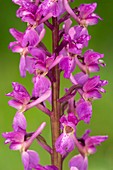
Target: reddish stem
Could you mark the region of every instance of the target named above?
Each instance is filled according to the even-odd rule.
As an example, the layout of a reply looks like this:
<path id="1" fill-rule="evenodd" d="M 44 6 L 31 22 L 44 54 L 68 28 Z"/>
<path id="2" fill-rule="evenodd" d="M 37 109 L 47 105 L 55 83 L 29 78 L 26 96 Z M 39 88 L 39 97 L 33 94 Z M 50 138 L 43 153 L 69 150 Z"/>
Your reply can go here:
<path id="1" fill-rule="evenodd" d="M 52 146 L 53 152 L 51 156 L 51 160 L 53 166 L 54 165 L 60 170 L 62 170 L 62 158 L 60 154 L 56 152 L 55 145 L 55 143 L 60 134 L 60 121 L 59 121 L 61 113 L 60 104 L 58 101 L 59 97 L 60 87 L 60 74 L 59 67 L 58 65 L 56 66 L 52 69 L 52 73 L 55 79 L 54 83 L 53 81 L 52 84 L 52 112 L 50 118 L 51 116 L 51 124 L 52 140 Z M 59 26 L 57 18 L 52 18 L 52 20 L 54 28 L 52 33 L 52 37 L 53 53 L 54 51 L 56 56 L 58 55 L 56 51 L 55 53 L 55 49 L 58 47 L 59 39 Z"/>

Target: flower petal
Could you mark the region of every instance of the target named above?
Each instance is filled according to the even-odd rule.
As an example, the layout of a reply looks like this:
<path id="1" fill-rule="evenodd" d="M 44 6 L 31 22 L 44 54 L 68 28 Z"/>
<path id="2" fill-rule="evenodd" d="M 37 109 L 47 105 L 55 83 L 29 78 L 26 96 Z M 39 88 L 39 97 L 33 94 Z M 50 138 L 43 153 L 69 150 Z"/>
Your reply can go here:
<path id="1" fill-rule="evenodd" d="M 77 169 L 78 170 L 88 170 L 88 161 L 87 157 L 83 157 L 83 156 L 79 154 L 79 155 L 73 157 L 69 162 L 69 167 L 71 168 L 72 167 L 76 167 Z"/>
<path id="2" fill-rule="evenodd" d="M 76 111 L 78 115 L 79 119 L 79 120 L 83 120 L 85 123 L 89 123 L 92 116 L 92 106 L 90 102 L 82 100 L 81 100 L 77 103 L 76 107 Z"/>
<path id="3" fill-rule="evenodd" d="M 18 132 L 19 131 L 25 133 L 26 132 L 26 128 L 27 124 L 25 116 L 24 117 L 23 113 L 21 113 L 17 112 L 13 120 L 13 126 L 12 124 L 14 131 Z"/>

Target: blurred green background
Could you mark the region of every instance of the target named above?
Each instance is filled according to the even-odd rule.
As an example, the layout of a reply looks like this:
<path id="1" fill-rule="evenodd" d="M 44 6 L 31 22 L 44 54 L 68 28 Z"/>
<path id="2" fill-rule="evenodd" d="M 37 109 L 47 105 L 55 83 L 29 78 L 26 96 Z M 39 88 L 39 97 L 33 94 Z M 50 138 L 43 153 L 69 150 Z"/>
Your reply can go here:
<path id="1" fill-rule="evenodd" d="M 75 0 L 76 6 L 82 3 L 86 3 L 97 2 L 98 6 L 95 12 L 102 17 L 104 21 L 100 21 L 96 26 L 89 27 L 89 31 L 92 37 L 89 44 L 89 48 L 94 49 L 94 50 L 105 54 L 105 58 L 104 59 L 107 65 L 106 68 L 102 68 L 99 74 L 101 75 L 101 79 L 106 79 L 109 81 L 109 85 L 105 88 L 107 92 L 101 100 L 95 101 L 93 103 L 93 114 L 90 125 L 85 125 L 81 123 L 78 128 L 78 135 L 82 134 L 86 128 L 91 128 L 92 132 L 91 135 L 109 135 L 109 139 L 96 149 L 99 151 L 95 154 L 89 157 L 89 170 L 113 170 L 113 1 L 109 0 Z M 21 83 L 25 86 L 30 93 L 31 93 L 33 85 L 31 81 L 32 76 L 27 74 L 27 77 L 23 79 L 20 76 L 18 68 L 19 60 L 19 54 L 15 54 L 8 50 L 8 46 L 9 42 L 14 40 L 12 36 L 9 33 L 9 28 L 13 27 L 21 31 L 25 29 L 26 25 L 20 21 L 20 19 L 16 18 L 15 14 L 18 7 L 11 2 L 11 0 L 4 1 L 0 0 L 0 45 L 0 81 L 1 79 L 0 86 L 0 133 L 12 130 L 12 121 L 15 114 L 16 110 L 7 105 L 9 98 L 4 95 L 13 90 L 11 84 L 13 81 Z M 0 138 L 0 170 L 19 170 L 24 168 L 21 162 L 20 152 L 16 151 L 10 151 L 8 147 L 4 145 L 4 139 Z M 33 131 L 39 126 L 42 121 L 47 121 L 47 126 L 42 133 L 50 144 L 50 130 L 49 121 L 48 117 L 35 108 L 25 113 L 28 125 L 27 128 L 28 131 Z M 40 155 L 41 161 L 41 165 L 50 164 L 50 159 L 47 153 L 42 151 L 41 147 L 37 145 L 35 141 L 31 148 L 36 148 L 36 150 Z M 68 170 L 70 168 L 67 168 L 68 161 L 73 155 L 77 153 L 76 151 L 73 151 L 66 160 L 64 164 L 64 170 Z M 44 40 L 47 44 L 47 45 L 51 50 L 50 43 L 50 33 Z M 62 80 L 61 88 L 63 89 L 63 84 L 67 84 L 67 87 L 69 87 L 69 83 L 65 79 L 65 82 Z"/>

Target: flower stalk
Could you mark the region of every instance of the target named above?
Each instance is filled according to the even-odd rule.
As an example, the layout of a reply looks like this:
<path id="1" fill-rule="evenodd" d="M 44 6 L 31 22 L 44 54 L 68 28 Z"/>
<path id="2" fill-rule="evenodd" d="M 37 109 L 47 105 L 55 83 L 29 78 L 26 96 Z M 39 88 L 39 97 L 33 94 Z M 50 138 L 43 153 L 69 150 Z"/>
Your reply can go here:
<path id="1" fill-rule="evenodd" d="M 62 170 L 62 160 L 61 156 L 57 151 L 56 153 L 55 143 L 60 134 L 60 123 L 59 121 L 61 113 L 60 104 L 58 101 L 59 97 L 60 89 L 60 75 L 59 66 L 57 65 L 52 69 L 52 73 L 55 79 L 55 82 L 52 82 L 52 112 L 50 118 L 51 116 L 51 126 L 52 142 L 53 152 L 51 156 L 51 160 L 52 164 L 56 166 L 60 170 Z M 52 18 L 52 20 L 54 28 L 52 34 L 52 41 L 53 53 L 58 46 L 59 38 L 59 26 L 57 18 Z M 56 56 L 59 54 L 55 53 Z"/>

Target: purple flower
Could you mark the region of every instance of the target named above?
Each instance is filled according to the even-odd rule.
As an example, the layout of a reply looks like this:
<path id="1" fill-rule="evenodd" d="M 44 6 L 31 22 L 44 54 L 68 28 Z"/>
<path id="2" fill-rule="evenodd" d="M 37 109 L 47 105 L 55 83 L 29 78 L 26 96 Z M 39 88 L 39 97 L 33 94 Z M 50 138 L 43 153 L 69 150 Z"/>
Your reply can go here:
<path id="1" fill-rule="evenodd" d="M 100 59 L 104 57 L 104 54 L 101 54 L 97 52 L 95 52 L 92 50 L 88 50 L 84 53 L 83 57 L 84 59 L 84 63 L 89 71 L 90 72 L 96 72 L 100 70 L 99 65 L 100 63 L 101 66 L 105 66 L 104 62 Z"/>
<path id="2" fill-rule="evenodd" d="M 92 50 L 87 50 L 84 54 L 83 56 L 78 56 L 81 57 L 81 63 L 78 58 L 77 56 L 75 59 L 76 63 L 79 67 L 81 70 L 82 71 L 88 74 L 91 72 L 96 72 L 100 70 L 99 64 L 100 65 L 103 67 L 105 66 L 105 64 L 103 60 L 100 59 L 104 57 L 104 54 L 101 54 L 97 52 L 95 52 Z"/>
<path id="3" fill-rule="evenodd" d="M 66 10 L 70 15 L 72 17 L 78 22 L 79 25 L 80 23 L 79 18 L 77 16 L 71 8 L 69 4 L 68 0 L 63 0 L 63 3 Z M 73 1 L 74 0 L 72 0 L 72 1 Z"/>
<path id="4" fill-rule="evenodd" d="M 28 47 L 34 47 L 38 45 L 39 43 L 43 38 L 45 34 L 45 30 L 43 24 L 41 24 L 41 25 L 34 29 L 35 28 L 28 28 L 25 32 L 25 33 L 20 32 L 15 29 L 10 29 L 10 32 L 16 40 L 15 42 L 11 42 L 9 45 L 9 48 L 12 49 L 13 52 L 17 52 L 20 53 L 21 56 L 20 61 L 20 66 L 19 64 L 20 72 L 21 76 L 24 77 L 26 76 L 26 70 L 25 72 L 26 64 L 26 55 L 27 57 L 29 52 Z"/>
<path id="5" fill-rule="evenodd" d="M 45 93 L 47 93 L 45 92 L 51 88 L 51 83 L 49 79 L 43 76 L 37 76 L 33 78 L 34 88 L 33 87 L 32 97 L 33 97 L 37 98 L 41 96 Z"/>
<path id="6" fill-rule="evenodd" d="M 91 136 L 91 137 L 89 136 L 90 130 L 86 130 L 86 131 L 82 137 L 78 139 L 79 142 L 83 151 L 82 150 L 82 155 L 80 154 L 73 157 L 71 159 L 69 162 L 69 164 L 70 170 L 87 170 L 88 168 L 88 160 L 87 156 L 90 154 L 94 154 L 96 151 L 96 146 L 101 144 L 101 142 L 105 142 L 103 141 L 107 140 L 108 136 Z M 79 151 L 80 148 L 78 148 Z M 77 146 L 79 147 L 79 145 Z"/>
<path id="7" fill-rule="evenodd" d="M 73 26 L 75 27 L 71 27 L 68 32 L 69 33 L 64 35 L 64 39 L 67 43 L 68 41 L 67 48 L 69 53 L 76 54 L 81 54 L 83 48 L 88 46 L 88 42 L 90 39 L 91 38 L 89 34 L 88 33 L 87 29 L 83 27 L 79 26 Z"/>
<path id="8" fill-rule="evenodd" d="M 92 106 L 91 102 L 83 100 L 84 99 L 80 99 L 76 104 L 76 110 L 77 116 L 79 121 L 83 120 L 85 123 L 89 123 L 92 116 Z"/>
<path id="9" fill-rule="evenodd" d="M 36 170 L 58 170 L 58 168 L 52 165 L 49 165 L 43 166 L 39 164 L 40 159 L 39 156 L 35 151 L 31 150 L 27 150 L 27 151 L 22 152 L 22 161 L 24 166 L 24 170 L 32 170 L 32 168 Z"/>
<path id="10" fill-rule="evenodd" d="M 86 26 L 90 25 L 94 25 L 98 23 L 98 19 L 102 20 L 97 14 L 93 13 L 95 10 L 97 6 L 97 3 L 93 3 L 89 4 L 81 4 L 78 8 L 78 15 L 77 15 L 79 18 L 80 24 Z"/>
<path id="11" fill-rule="evenodd" d="M 87 170 L 88 168 L 88 161 L 87 156 L 83 157 L 83 156 L 79 154 L 79 155 L 74 156 L 69 162 L 69 164 L 70 170 Z"/>
<path id="12" fill-rule="evenodd" d="M 23 22 L 27 22 L 31 25 L 30 26 L 36 27 L 36 26 L 41 24 L 42 23 L 43 23 L 49 19 L 53 16 L 59 15 L 64 11 L 62 1 L 60 0 L 58 2 L 49 0 L 44 0 L 46 1 L 41 2 L 37 0 L 35 2 L 30 0 L 23 0 L 19 1 L 17 0 L 13 0 L 13 2 L 19 5 L 20 5 L 20 6 L 16 13 L 16 16 L 22 19 Z"/>
<path id="13" fill-rule="evenodd" d="M 65 10 L 63 5 L 62 0 L 57 0 L 59 1 L 53 0 L 55 1 L 49 0 L 44 0 L 43 2 L 39 4 L 39 1 L 35 2 L 31 2 L 30 0 L 24 1 L 26 0 L 20 1 L 13 0 L 13 2 L 19 5 L 20 5 L 20 7 L 17 11 L 17 17 L 22 18 L 22 21 L 30 23 L 32 25 L 37 25 L 47 20 L 53 16 L 54 17 L 59 17 Z"/>
<path id="14" fill-rule="evenodd" d="M 47 70 L 45 64 L 46 57 L 45 52 L 42 48 L 31 47 L 27 48 L 29 49 L 29 53 L 33 56 L 32 57 L 30 56 L 26 56 L 26 64 L 25 71 L 27 71 L 31 74 L 37 74 L 35 73 L 40 71 L 41 73 L 43 72 L 47 72 Z"/>
<path id="15" fill-rule="evenodd" d="M 93 100 L 98 99 L 102 97 L 101 93 L 105 93 L 105 91 L 102 87 L 108 84 L 108 81 L 104 80 L 100 80 L 100 76 L 95 76 L 91 78 L 88 78 L 88 75 L 83 73 L 78 73 L 78 74 L 74 76 L 70 75 L 72 76 L 70 78 L 73 84 L 78 85 L 76 84 L 82 85 L 82 88 L 79 90 L 78 91 L 82 96 L 84 99 L 85 100 Z"/>
<path id="16" fill-rule="evenodd" d="M 12 35 L 16 40 L 16 42 L 12 42 L 9 44 L 9 48 L 11 48 L 13 52 L 21 52 L 25 53 L 29 52 L 25 50 L 27 50 L 26 47 L 31 46 L 36 46 L 39 42 L 40 36 L 39 38 L 38 32 L 34 29 L 31 28 L 31 29 L 28 28 L 25 32 L 25 33 L 20 32 L 13 28 L 12 29 L 11 27 L 10 32 Z"/>
<path id="17" fill-rule="evenodd" d="M 38 153 L 32 150 L 26 150 L 28 151 L 23 151 L 21 157 L 22 155 L 22 161 L 24 166 L 24 170 L 32 170 L 32 168 L 35 169 L 33 168 L 37 168 L 36 167 L 39 163 L 40 159 Z"/>
<path id="18" fill-rule="evenodd" d="M 36 57 L 37 57 L 37 61 L 36 59 L 37 63 L 35 63 L 35 70 L 38 70 L 46 73 L 46 75 L 49 71 L 50 70 L 55 66 L 58 64 L 59 64 L 59 63 L 63 57 L 63 55 L 60 55 L 56 57 L 55 57 L 54 53 L 52 56 L 51 54 L 51 57 L 46 56 L 45 60 L 44 61 L 41 57 L 40 60 L 39 57 L 36 56 L 36 54 L 33 55 Z M 39 60 L 38 62 L 38 58 Z"/>
<path id="19" fill-rule="evenodd" d="M 28 1 L 23 1 L 19 4 L 20 6 L 20 7 L 17 11 L 16 16 L 22 19 L 22 21 L 30 23 L 32 25 L 36 25 L 36 21 L 37 21 L 36 15 L 35 15 L 38 8 L 38 7 L 34 2 Z"/>
<path id="20" fill-rule="evenodd" d="M 10 143 L 10 149 L 13 150 L 19 150 L 21 151 L 22 161 L 24 165 L 24 169 L 27 170 L 29 170 L 36 167 L 39 163 L 39 158 L 38 154 L 34 151 L 32 150 L 28 150 L 31 145 L 36 137 L 41 133 L 46 124 L 44 121 L 37 130 L 33 133 L 29 139 L 27 139 L 26 127 L 27 125 L 26 120 L 23 114 L 24 113 L 17 112 L 14 118 L 13 123 L 13 132 L 7 132 L 2 134 L 3 137 L 6 138 L 5 143 L 6 144 Z"/>
<path id="21" fill-rule="evenodd" d="M 44 0 L 39 7 L 39 10 L 41 10 L 43 14 L 43 16 L 45 16 L 50 13 L 51 13 L 51 18 L 53 16 L 54 17 L 58 17 L 65 11 L 64 8 L 62 0 L 57 0 L 59 1 L 53 0 Z"/>
<path id="22" fill-rule="evenodd" d="M 64 70 L 64 77 L 66 78 L 70 78 L 70 75 L 74 70 L 76 66 L 76 60 L 77 54 L 81 54 L 83 48 L 88 45 L 88 41 L 90 40 L 90 35 L 89 37 L 87 29 L 80 26 L 75 26 L 70 28 L 72 21 L 69 19 L 68 18 L 65 22 L 64 26 L 63 24 L 64 34 L 64 39 L 62 43 L 66 44 L 64 48 L 60 51 L 60 54 L 64 56 L 60 62 L 60 69 L 63 70 Z"/>
<path id="23" fill-rule="evenodd" d="M 9 105 L 19 110 L 24 109 L 24 107 L 28 104 L 30 100 L 30 96 L 26 89 L 25 88 L 25 87 L 20 84 L 16 82 L 14 82 L 12 83 L 13 89 L 13 91 L 7 94 L 6 95 L 13 98 L 13 99 L 8 102 Z"/>
<path id="24" fill-rule="evenodd" d="M 79 140 L 81 143 L 82 144 L 86 146 L 84 146 L 87 154 L 94 154 L 96 151 L 96 146 L 101 144 L 103 142 L 108 139 L 108 136 L 89 136 L 90 130 L 86 130 L 84 134 Z"/>
<path id="25" fill-rule="evenodd" d="M 29 53 L 33 56 L 31 57 L 26 57 L 26 72 L 27 70 L 30 74 L 41 75 L 46 75 L 49 71 L 50 70 L 56 65 L 60 62 L 63 57 L 63 55 L 60 55 L 56 57 L 55 56 L 54 54 L 49 57 L 46 55 L 46 51 L 45 51 L 41 48 L 31 47 L 27 48 L 29 49 Z"/>
<path id="26" fill-rule="evenodd" d="M 98 23 L 98 19 L 102 20 L 97 14 L 93 13 L 97 6 L 97 5 L 96 3 L 86 4 L 81 4 L 76 11 L 76 13 L 74 13 L 74 12 L 71 8 L 67 0 L 63 0 L 64 6 L 66 10 L 70 15 L 72 17 L 78 22 L 78 24 L 85 26 L 92 25 L 94 25 Z"/>
<path id="27" fill-rule="evenodd" d="M 24 166 L 24 170 L 32 170 L 32 168 L 36 170 L 58 170 L 58 168 L 52 165 L 49 165 L 43 166 L 39 164 L 40 160 L 39 155 L 37 154 L 38 153 L 32 150 L 26 150 L 28 151 L 23 151 L 22 154 L 22 161 Z"/>
<path id="28" fill-rule="evenodd" d="M 15 150 L 26 151 L 30 146 L 34 140 L 42 131 L 46 124 L 45 122 L 40 125 L 40 126 L 33 134 L 29 139 L 26 139 L 27 135 L 26 130 L 27 125 L 26 120 L 23 114 L 24 113 L 18 112 L 17 112 L 14 118 L 13 123 L 13 130 L 15 131 L 11 132 L 7 132 L 2 134 L 3 137 L 6 138 L 5 143 L 6 144 L 10 143 L 10 148 L 11 150 Z"/>
<path id="29" fill-rule="evenodd" d="M 67 54 L 64 48 L 61 53 L 63 54 L 63 57 L 59 64 L 60 69 L 63 70 L 64 70 L 64 77 L 66 78 L 70 78 L 70 75 L 74 70 L 76 66 L 75 57 L 74 56 L 70 56 L 72 55 L 68 53 Z"/>
<path id="30" fill-rule="evenodd" d="M 77 85 L 78 84 L 83 86 L 85 83 L 85 81 L 86 83 L 89 77 L 88 74 L 84 74 L 83 72 L 80 72 L 76 74 L 73 76 L 71 73 L 70 79 L 73 84 Z"/>
<path id="31" fill-rule="evenodd" d="M 73 113 L 69 113 L 68 116 L 62 116 L 60 120 L 62 126 L 63 132 L 58 138 L 55 144 L 56 150 L 58 152 L 64 156 L 65 156 L 74 149 L 75 145 L 74 143 L 73 136 L 75 135 L 76 127 L 77 123 L 78 123 L 77 119 Z"/>
<path id="32" fill-rule="evenodd" d="M 40 161 L 39 155 L 37 154 L 38 153 L 32 150 L 28 150 L 28 149 L 33 142 L 36 137 L 41 133 L 46 124 L 44 121 L 40 126 L 33 134 L 28 140 L 24 141 L 23 145 L 21 149 L 21 151 L 22 161 L 24 166 L 24 170 L 31 170 L 33 169 L 31 168 L 36 169 L 36 168 L 39 163 L 39 159 Z"/>
<path id="33" fill-rule="evenodd" d="M 13 150 L 21 150 L 22 146 L 24 142 L 24 140 L 26 133 L 26 127 L 27 125 L 26 120 L 23 114 L 21 113 L 19 113 L 17 112 L 14 118 L 13 123 L 13 127 L 14 131 L 12 132 L 7 132 L 2 134 L 3 137 L 6 138 L 5 143 L 6 144 L 10 143 L 10 149 Z"/>
<path id="34" fill-rule="evenodd" d="M 94 99 L 92 100 L 98 99 L 102 97 L 101 94 L 101 93 L 105 93 L 105 91 L 102 87 L 108 84 L 109 83 L 105 80 L 100 80 L 100 76 L 95 76 L 93 77 L 88 79 L 88 80 L 83 86 L 83 92 L 84 90 L 83 94 L 83 98 L 86 99 Z"/>

